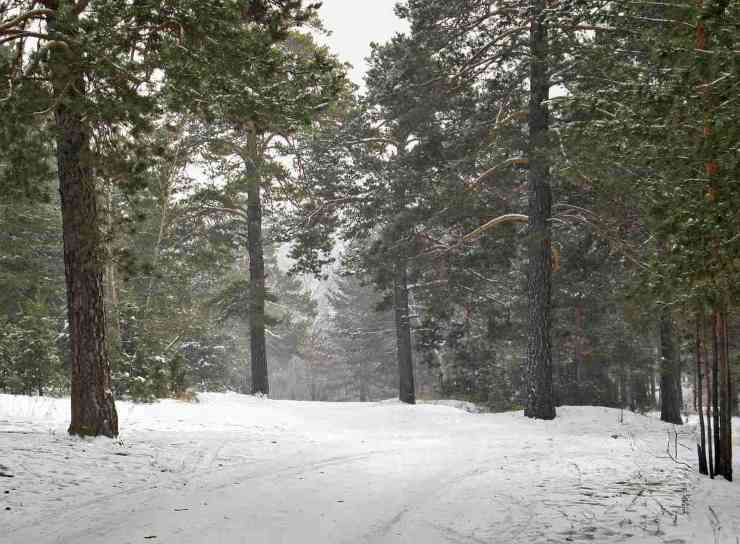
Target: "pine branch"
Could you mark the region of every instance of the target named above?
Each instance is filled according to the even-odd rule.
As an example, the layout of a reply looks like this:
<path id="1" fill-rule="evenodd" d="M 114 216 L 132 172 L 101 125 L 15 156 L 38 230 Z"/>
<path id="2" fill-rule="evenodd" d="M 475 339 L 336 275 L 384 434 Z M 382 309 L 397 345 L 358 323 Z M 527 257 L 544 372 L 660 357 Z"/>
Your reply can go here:
<path id="1" fill-rule="evenodd" d="M 23 23 L 30 19 L 36 18 L 40 18 L 43 16 L 52 16 L 55 12 L 48 9 L 35 9 L 14 18 L 0 25 L 0 34 L 14 27 L 18 27 Z"/>

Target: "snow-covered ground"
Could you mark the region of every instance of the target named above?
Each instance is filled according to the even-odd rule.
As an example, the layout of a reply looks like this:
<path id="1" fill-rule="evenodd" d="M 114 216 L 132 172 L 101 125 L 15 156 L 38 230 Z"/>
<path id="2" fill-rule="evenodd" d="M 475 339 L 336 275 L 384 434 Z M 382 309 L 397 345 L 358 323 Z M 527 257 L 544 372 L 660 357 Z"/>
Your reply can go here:
<path id="1" fill-rule="evenodd" d="M 740 484 L 699 477 L 695 471 L 695 449 L 691 427 L 678 428 L 677 462 L 674 427 L 645 417 L 612 409 L 588 407 L 563 407 L 553 422 L 528 420 L 521 413 L 477 414 L 446 404 L 407 406 L 396 403 L 306 403 L 260 399 L 232 394 L 203 394 L 198 405 L 167 400 L 150 406 L 119 402 L 121 440 L 71 438 L 67 434 L 68 400 L 0 396 L 0 542 L 10 544 L 77 543 L 424 543 L 636 543 L 737 544 L 740 540 Z"/>

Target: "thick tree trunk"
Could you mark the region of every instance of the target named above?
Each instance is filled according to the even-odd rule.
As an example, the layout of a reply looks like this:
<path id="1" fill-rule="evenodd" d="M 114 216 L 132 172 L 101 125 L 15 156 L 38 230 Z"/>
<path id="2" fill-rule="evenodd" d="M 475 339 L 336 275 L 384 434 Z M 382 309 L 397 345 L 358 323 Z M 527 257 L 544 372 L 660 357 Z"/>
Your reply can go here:
<path id="1" fill-rule="evenodd" d="M 269 388 L 265 332 L 265 273 L 262 234 L 262 212 L 260 178 L 258 166 L 259 159 L 257 145 L 257 135 L 255 126 L 251 124 L 249 128 L 248 139 L 249 154 L 251 162 L 248 190 L 248 241 L 250 282 L 249 287 L 250 349 L 252 384 L 252 393 L 269 395 Z"/>
<path id="2" fill-rule="evenodd" d="M 676 347 L 673 321 L 670 309 L 661 309 L 660 326 L 660 342 L 661 346 L 660 375 L 661 401 L 661 421 L 677 424 L 684 424 L 681 415 L 682 400 L 681 385 L 681 374 L 680 361 Z"/>
<path id="3" fill-rule="evenodd" d="M 68 433 L 82 436 L 118 436 L 118 421 L 111 385 L 111 367 L 107 348 L 104 282 L 106 248 L 101 229 L 99 197 L 95 184 L 89 129 L 84 121 L 85 82 L 83 74 L 79 72 L 80 56 L 69 47 L 56 47 L 51 49 L 48 58 L 55 101 L 55 125 L 56 153 L 61 201 L 65 273 L 71 355 L 71 420 Z M 47 18 L 50 33 L 60 31 L 57 16 L 52 15 Z M 76 34 L 73 19 L 68 22 L 67 34 Z"/>
<path id="4" fill-rule="evenodd" d="M 550 226 L 551 206 L 551 195 L 548 150 L 549 109 L 546 103 L 549 97 L 548 54 L 548 37 L 544 22 L 545 0 L 530 0 L 531 27 L 530 36 L 531 63 L 530 71 L 529 134 L 528 158 L 529 162 L 528 189 L 529 207 L 528 256 L 528 303 L 527 398 L 525 416 L 542 419 L 553 419 L 555 415 L 553 388 L 550 328 L 551 324 L 551 230 Z"/>
<path id="5" fill-rule="evenodd" d="M 103 276 L 106 250 L 99 223 L 98 195 L 95 187 L 88 133 L 80 114 L 63 98 L 55 113 L 57 136 L 57 157 L 62 209 L 65 271 L 67 290 L 69 331 L 72 354 L 71 411 L 70 434 L 112 437 L 118 435 L 118 420 L 111 388 L 110 363 L 107 350 Z"/>
<path id="6" fill-rule="evenodd" d="M 700 441 L 698 445 L 699 470 L 701 474 L 709 474 L 706 453 L 706 432 L 705 428 L 703 399 L 704 375 L 704 362 L 702 357 L 703 353 L 704 335 L 704 325 L 702 313 L 697 311 L 696 326 L 696 376 L 695 387 L 696 409 L 699 417 L 700 435 Z"/>
<path id="7" fill-rule="evenodd" d="M 411 335 L 408 286 L 407 281 L 406 259 L 402 257 L 397 259 L 394 272 L 394 307 L 397 343 L 397 354 L 399 377 L 399 398 L 403 403 L 415 404 L 415 390 Z"/>

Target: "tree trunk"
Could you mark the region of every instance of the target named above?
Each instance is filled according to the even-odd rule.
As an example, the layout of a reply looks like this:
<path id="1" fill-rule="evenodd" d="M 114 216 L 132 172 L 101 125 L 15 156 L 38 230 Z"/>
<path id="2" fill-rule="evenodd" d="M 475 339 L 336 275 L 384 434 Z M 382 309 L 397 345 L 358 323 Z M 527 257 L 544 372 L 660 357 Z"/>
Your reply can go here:
<path id="1" fill-rule="evenodd" d="M 704 326 L 702 312 L 697 312 L 696 325 L 696 383 L 695 387 L 696 409 L 699 417 L 700 435 L 700 440 L 698 447 L 699 470 L 701 474 L 708 474 L 708 468 L 706 452 L 706 441 L 703 400 L 703 390 L 704 382 L 703 378 L 704 364 L 702 359 L 704 339 Z"/>
<path id="2" fill-rule="evenodd" d="M 584 341 L 585 336 L 584 325 L 584 310 L 582 305 L 578 304 L 575 309 L 575 324 L 574 347 L 574 371 L 573 373 L 574 385 L 573 389 L 574 397 L 571 402 L 578 405 L 583 404 L 581 388 L 581 373 L 583 365 Z"/>
<path id="3" fill-rule="evenodd" d="M 364 363 L 359 374 L 359 388 L 360 402 L 367 402 L 369 399 L 369 378 L 368 373 L 366 369 Z"/>
<path id="4" fill-rule="evenodd" d="M 62 209 L 65 270 L 67 290 L 69 332 L 72 353 L 71 362 L 71 419 L 69 433 L 84 436 L 118 436 L 117 414 L 111 388 L 110 363 L 107 350 L 103 271 L 106 250 L 99 223 L 98 197 L 94 179 L 88 133 L 81 116 L 70 103 L 81 96 L 84 82 L 78 81 L 79 89 L 61 91 L 65 94 L 55 112 L 58 168 Z"/>
<path id="5" fill-rule="evenodd" d="M 68 433 L 82 436 L 118 436 L 118 421 L 111 385 L 111 370 L 107 347 L 104 284 L 106 248 L 101 229 L 98 194 L 95 184 L 90 136 L 81 108 L 85 100 L 85 78 L 78 70 L 80 63 L 79 55 L 69 47 L 50 48 L 49 60 L 54 98 L 56 153 L 61 201 L 65 273 L 71 355 L 71 420 Z M 56 16 L 52 15 L 47 18 L 50 33 L 60 30 Z M 76 20 L 71 19 L 66 34 L 76 35 Z"/>
<path id="6" fill-rule="evenodd" d="M 106 314 L 108 351 L 109 357 L 114 368 L 120 363 L 122 350 L 121 342 L 122 336 L 120 322 L 118 289 L 117 280 L 117 265 L 114 258 L 113 233 L 114 226 L 112 216 L 113 198 L 112 185 L 108 183 L 105 192 L 105 198 L 101 199 L 104 204 L 106 252 L 104 279 L 104 301 Z"/>
<path id="7" fill-rule="evenodd" d="M 676 347 L 673 320 L 670 310 L 666 308 L 661 310 L 660 325 L 660 342 L 661 346 L 660 375 L 661 401 L 661 421 L 682 425 L 683 421 L 681 414 L 682 401 L 680 361 Z"/>
<path id="8" fill-rule="evenodd" d="M 712 359 L 712 401 L 713 423 L 714 461 L 714 468 L 713 473 L 716 475 L 722 473 L 722 469 L 720 457 L 720 414 L 719 391 L 719 330 L 719 316 L 717 311 L 713 312 L 712 323 L 713 350 Z"/>
<path id="9" fill-rule="evenodd" d="M 528 187 L 529 212 L 528 253 L 528 301 L 527 400 L 525 415 L 532 418 L 551 419 L 555 418 L 550 330 L 551 326 L 551 230 L 550 226 L 551 206 L 551 197 L 548 149 L 549 109 L 546 103 L 549 97 L 548 52 L 548 38 L 544 21 L 545 11 L 545 0 L 530 0 L 531 27 L 530 36 L 531 59 L 530 66 L 529 137 L 528 154 L 529 164 Z"/>
<path id="10" fill-rule="evenodd" d="M 707 394 L 706 409 L 707 458 L 709 474 L 710 478 L 714 478 L 715 474 L 715 460 L 713 444 L 713 390 L 712 386 L 713 380 L 713 373 L 710 364 L 708 349 L 706 339 L 703 344 L 703 348 L 702 352 L 704 365 L 704 371 L 706 385 L 705 388 Z"/>
<path id="11" fill-rule="evenodd" d="M 256 128 L 253 123 L 249 125 L 248 141 L 249 155 L 251 163 L 248 184 L 248 241 L 250 282 L 249 287 L 250 349 L 252 384 L 252 393 L 268 395 L 269 391 L 265 331 L 265 274 L 262 235 L 262 215 L 260 177 L 258 165 L 259 160 L 258 153 Z"/>
<path id="12" fill-rule="evenodd" d="M 395 263 L 394 292 L 394 304 L 397 346 L 397 355 L 399 375 L 399 399 L 403 402 L 410 404 L 415 404 L 415 391 L 410 322 L 409 299 L 407 280 L 406 259 L 400 256 Z"/>
<path id="13" fill-rule="evenodd" d="M 717 454 L 718 464 L 718 471 L 727 481 L 732 481 L 733 471 L 732 442 L 732 397 L 729 360 L 727 314 L 724 308 L 718 314 L 719 319 L 718 328 L 719 363 L 719 388 L 720 420 L 719 449 Z"/>

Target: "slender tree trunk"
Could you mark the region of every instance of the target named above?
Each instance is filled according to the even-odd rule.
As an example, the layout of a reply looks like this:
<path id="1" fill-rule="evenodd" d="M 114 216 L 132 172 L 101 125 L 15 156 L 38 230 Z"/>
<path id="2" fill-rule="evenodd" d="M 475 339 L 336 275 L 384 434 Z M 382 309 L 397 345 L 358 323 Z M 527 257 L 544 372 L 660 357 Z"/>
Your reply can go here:
<path id="1" fill-rule="evenodd" d="M 408 282 L 405 257 L 399 257 L 395 263 L 394 292 L 394 305 L 397 345 L 397 354 L 399 377 L 399 399 L 403 402 L 410 404 L 415 404 L 415 391 L 410 322 Z"/>
<path id="2" fill-rule="evenodd" d="M 703 346 L 703 354 L 706 383 L 705 387 L 707 395 L 706 409 L 707 447 L 708 467 L 710 478 L 714 478 L 715 474 L 715 460 L 713 442 L 714 444 L 713 433 L 713 405 L 714 401 L 713 390 L 713 373 L 710 364 L 708 349 L 706 339 Z"/>
<path id="3" fill-rule="evenodd" d="M 551 326 L 551 230 L 549 221 L 551 216 L 551 195 L 548 150 L 549 108 L 546 103 L 549 97 L 548 52 L 548 38 L 544 21 L 545 13 L 545 0 L 530 0 L 531 27 L 530 36 L 530 82 L 528 159 L 529 163 L 528 188 L 529 211 L 528 254 L 528 303 L 527 392 L 526 416 L 541 419 L 553 419 L 555 415 L 553 388 L 551 344 L 550 332 Z"/>
<path id="4" fill-rule="evenodd" d="M 718 314 L 719 379 L 720 430 L 719 437 L 719 447 L 717 455 L 718 463 L 718 471 L 727 481 L 732 481 L 733 475 L 732 436 L 732 397 L 729 360 L 727 316 L 724 307 Z"/>
<path id="5" fill-rule="evenodd" d="M 367 371 L 365 368 L 364 364 L 360 370 L 359 377 L 360 382 L 359 385 L 360 402 L 367 402 L 369 399 L 369 379 Z"/>
<path id="6" fill-rule="evenodd" d="M 582 404 L 581 383 L 581 371 L 583 363 L 584 339 L 585 335 L 584 326 L 584 310 L 582 305 L 578 304 L 575 310 L 575 325 L 574 348 L 574 374 L 573 372 L 574 385 L 573 389 L 574 397 L 571 402 L 578 405 Z"/>
<path id="7" fill-rule="evenodd" d="M 666 308 L 661 310 L 660 325 L 661 358 L 660 365 L 661 391 L 661 421 L 677 424 L 683 424 L 681 413 L 682 397 L 681 390 L 681 375 L 680 362 L 675 343 L 675 336 L 672 316 L 670 310 Z"/>
<path id="8" fill-rule="evenodd" d="M 704 361 L 702 360 L 704 337 L 704 326 L 702 313 L 698 310 L 696 320 L 696 384 L 695 388 L 696 408 L 699 417 L 700 435 L 700 441 L 698 447 L 699 468 L 700 474 L 709 474 L 706 453 L 706 442 L 705 425 L 703 409 L 703 390 L 704 382 L 703 378 L 704 366 Z"/>
<path id="9" fill-rule="evenodd" d="M 248 150 L 251 163 L 250 168 L 248 186 L 248 241 L 250 282 L 249 287 L 250 349 L 252 384 L 252 393 L 269 395 L 269 388 L 265 332 L 265 273 L 262 234 L 262 216 L 260 174 L 258 166 L 259 162 L 256 127 L 252 122 L 248 129 Z"/>
<path id="10" fill-rule="evenodd" d="M 104 294 L 105 242 L 102 235 L 98 193 L 95 184 L 89 129 L 86 124 L 80 107 L 85 101 L 85 77 L 76 70 L 80 60 L 72 49 L 56 47 L 50 51 L 49 62 L 56 105 L 55 110 L 56 152 L 61 200 L 65 272 L 71 354 L 71 420 L 68 433 L 84 436 L 103 435 L 113 437 L 118 434 L 118 420 L 111 385 L 111 370 L 107 347 Z M 58 30 L 58 21 L 54 15 L 47 18 L 50 31 Z M 67 33 L 74 34 L 74 29 Z"/>
<path id="11" fill-rule="evenodd" d="M 720 415 L 719 392 L 719 333 L 718 329 L 719 325 L 719 319 L 718 312 L 714 311 L 712 319 L 712 332 L 713 342 L 712 365 L 712 401 L 713 421 L 714 463 L 714 474 L 717 475 L 722 473 L 723 468 L 721 464 L 720 453 Z"/>
<path id="12" fill-rule="evenodd" d="M 721 170 L 714 143 L 716 139 L 714 112 L 716 107 L 717 97 L 713 94 L 711 82 L 716 75 L 713 64 L 705 53 L 712 50 L 714 38 L 712 24 L 714 19 L 720 19 L 730 4 L 729 0 L 720 0 L 716 2 L 706 2 L 699 0 L 700 13 L 695 26 L 696 30 L 695 50 L 699 53 L 696 57 L 698 71 L 701 83 L 700 87 L 704 105 L 704 131 L 700 151 L 704 161 L 705 172 L 709 181 L 706 196 L 711 203 L 717 203 L 721 187 L 717 180 Z M 732 481 L 733 463 L 732 455 L 731 382 L 728 349 L 726 303 L 715 304 L 713 318 L 713 371 L 712 382 L 713 396 L 715 460 L 714 473 L 722 475 L 728 480 Z M 720 240 L 713 238 L 715 260 L 720 261 Z"/>
<path id="13" fill-rule="evenodd" d="M 114 228 L 112 216 L 113 193 L 111 184 L 107 184 L 104 201 L 105 228 L 106 252 L 104 279 L 104 299 L 106 315 L 108 347 L 108 353 L 113 365 L 120 360 L 122 351 L 121 342 L 122 338 L 120 322 L 117 276 L 117 268 L 114 258 L 113 237 L 112 233 Z"/>

